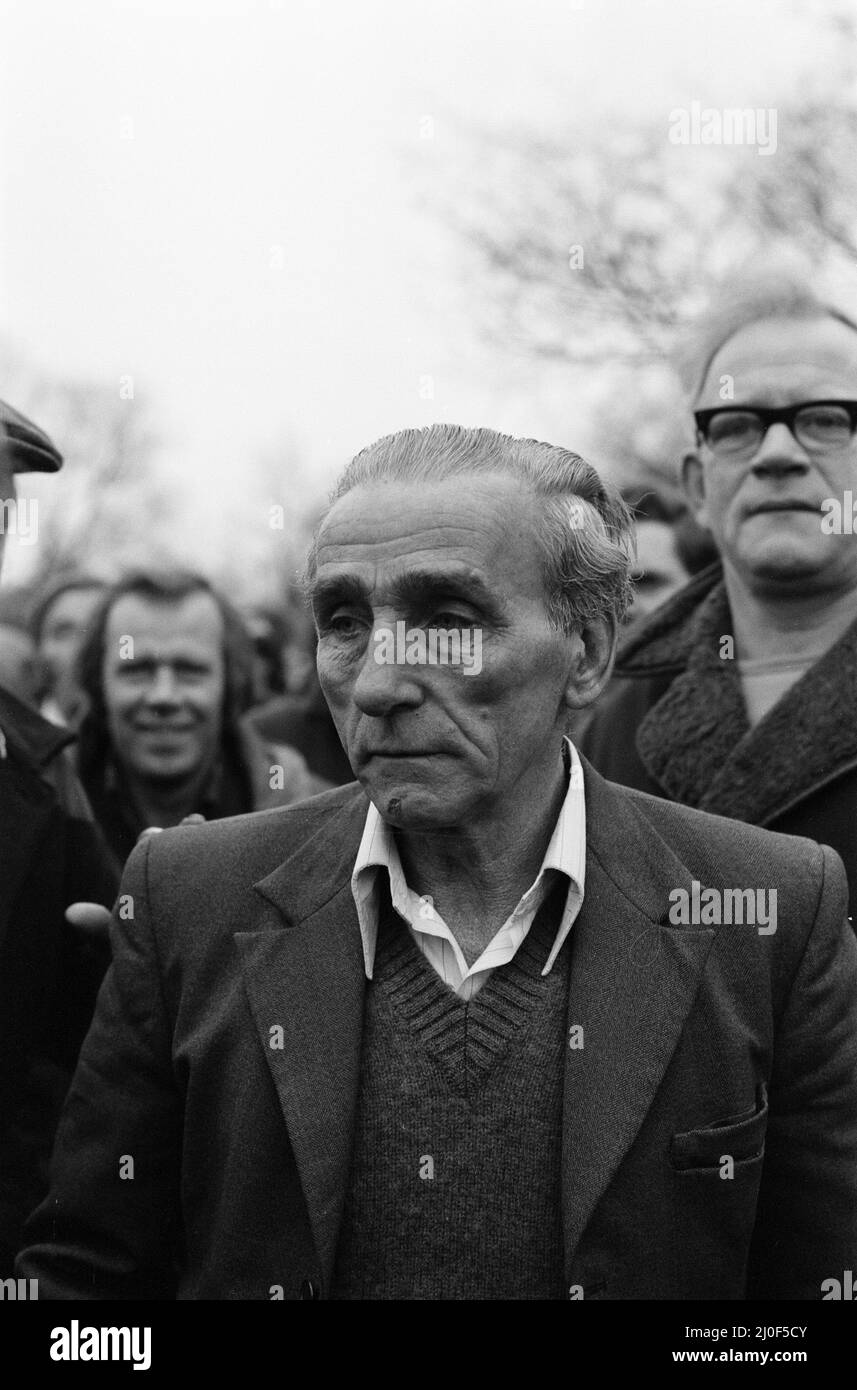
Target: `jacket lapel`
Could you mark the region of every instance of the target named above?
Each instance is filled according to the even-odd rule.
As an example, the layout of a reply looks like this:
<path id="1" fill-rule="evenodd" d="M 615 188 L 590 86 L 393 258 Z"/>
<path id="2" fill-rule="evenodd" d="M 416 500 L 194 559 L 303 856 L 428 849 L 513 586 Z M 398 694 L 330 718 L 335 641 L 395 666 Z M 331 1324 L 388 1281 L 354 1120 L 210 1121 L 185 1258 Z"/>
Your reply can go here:
<path id="1" fill-rule="evenodd" d="M 570 1263 L 590 1218 L 646 1117 L 676 1046 L 695 997 L 714 935 L 712 929 L 674 926 L 669 923 L 670 892 L 679 887 L 691 892 L 691 877 L 628 797 L 620 795 L 585 763 L 588 847 L 584 903 L 573 930 L 568 1025 L 583 1025 L 583 1047 L 567 1049 L 563 1129 L 563 1211 L 567 1259 Z"/>
<path id="2" fill-rule="evenodd" d="M 734 744 L 726 761 L 713 778 L 701 803 L 702 809 L 763 826 L 768 825 L 792 806 L 857 763 L 857 622 L 788 690 L 766 716 Z"/>
<path id="3" fill-rule="evenodd" d="M 642 720 L 637 735 L 637 747 L 647 771 L 670 799 L 698 808 L 736 746 L 749 731 L 735 659 L 721 659 L 721 637 L 731 635 L 732 621 L 724 586 L 720 584 L 707 594 L 682 634 L 684 648 L 680 667 L 666 692 Z"/>
<path id="4" fill-rule="evenodd" d="M 309 842 L 254 888 L 265 901 L 258 930 L 235 933 L 250 1004 L 290 1138 L 317 1247 L 325 1289 L 330 1283 L 348 1174 L 358 1083 L 365 979 L 359 926 L 350 889 L 350 875 L 368 802 L 356 788 L 353 795 Z"/>

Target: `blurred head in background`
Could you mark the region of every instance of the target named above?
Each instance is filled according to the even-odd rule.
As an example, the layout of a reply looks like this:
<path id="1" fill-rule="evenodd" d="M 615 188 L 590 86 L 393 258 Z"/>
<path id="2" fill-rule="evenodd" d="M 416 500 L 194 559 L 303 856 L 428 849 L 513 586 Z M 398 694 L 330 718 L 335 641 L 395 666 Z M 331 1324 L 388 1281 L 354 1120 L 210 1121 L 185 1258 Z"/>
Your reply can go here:
<path id="1" fill-rule="evenodd" d="M 77 725 L 84 715 L 83 698 L 77 677 L 77 658 L 106 588 L 105 582 L 88 574 L 75 572 L 54 577 L 39 593 L 31 613 L 31 627 L 39 658 L 41 687 L 42 713 L 55 722 Z"/>
<path id="2" fill-rule="evenodd" d="M 28 620 L 29 599 L 28 592 L 22 589 L 8 589 L 0 591 L 0 686 L 10 691 L 25 703 L 36 706 L 38 702 L 38 676 L 35 644 L 32 637 Z"/>
<path id="3" fill-rule="evenodd" d="M 269 608 L 259 605 L 249 605 L 240 610 L 252 646 L 253 658 L 253 705 L 260 705 L 285 691 L 284 664 L 284 652 L 287 635 L 286 625 L 281 614 Z"/>
<path id="4" fill-rule="evenodd" d="M 629 621 L 645 615 L 661 604 L 687 580 L 688 572 L 678 551 L 675 524 L 685 509 L 678 498 L 669 497 L 654 488 L 638 487 L 624 487 L 621 495 L 634 516 L 636 535 L 636 564 L 633 571 L 634 585 L 634 598 L 628 617 Z"/>

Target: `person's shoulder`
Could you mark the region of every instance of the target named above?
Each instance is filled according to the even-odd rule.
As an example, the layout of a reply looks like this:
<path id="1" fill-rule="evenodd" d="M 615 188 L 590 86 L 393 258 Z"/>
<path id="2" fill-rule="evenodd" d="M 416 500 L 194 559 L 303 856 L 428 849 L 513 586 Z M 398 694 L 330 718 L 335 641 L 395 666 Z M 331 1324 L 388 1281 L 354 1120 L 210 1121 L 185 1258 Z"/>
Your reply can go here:
<path id="1" fill-rule="evenodd" d="M 821 849 L 817 843 L 805 837 L 789 835 L 694 808 L 641 791 L 610 783 L 612 790 L 628 800 L 635 810 L 645 817 L 660 837 L 669 844 L 675 854 L 691 869 L 703 859 L 722 881 L 751 883 L 750 875 L 768 875 L 774 880 L 796 885 L 814 881 L 817 893 L 823 868 Z M 830 850 L 835 863 L 839 858 Z"/>
<path id="2" fill-rule="evenodd" d="M 341 841 L 356 835 L 354 850 L 356 854 L 368 802 L 358 783 L 332 789 L 291 805 L 253 812 L 220 820 L 175 827 L 148 838 L 148 872 L 180 880 L 189 875 L 197 879 L 202 872 L 219 880 L 248 882 L 263 876 L 319 835 L 327 833 Z"/>
<path id="3" fill-rule="evenodd" d="M 74 734 L 68 729 L 58 727 L 42 717 L 40 713 L 20 700 L 4 687 L 0 686 L 0 757 L 4 758 L 13 755 L 40 772 L 62 753 L 65 748 L 74 742 Z"/>

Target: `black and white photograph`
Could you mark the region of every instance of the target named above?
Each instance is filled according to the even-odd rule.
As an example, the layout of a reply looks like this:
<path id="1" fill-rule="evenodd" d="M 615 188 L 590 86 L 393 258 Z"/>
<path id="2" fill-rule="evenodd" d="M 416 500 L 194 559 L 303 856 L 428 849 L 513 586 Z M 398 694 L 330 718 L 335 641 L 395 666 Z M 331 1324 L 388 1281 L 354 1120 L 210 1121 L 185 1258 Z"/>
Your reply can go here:
<path id="1" fill-rule="evenodd" d="M 577 1365 L 650 1370 L 690 1362 L 823 1365 L 846 1323 L 807 1304 L 857 1301 L 857 252 L 857 7 L 845 0 L 113 0 L 1 0 L 0 41 L 0 1336 L 12 1337 L 26 1373 L 177 1372 L 186 1329 L 205 1327 L 212 1376 L 232 1350 L 243 1375 L 292 1332 L 341 1324 L 234 1304 L 317 1302 L 570 1303 L 550 1330 L 568 1334 Z"/>

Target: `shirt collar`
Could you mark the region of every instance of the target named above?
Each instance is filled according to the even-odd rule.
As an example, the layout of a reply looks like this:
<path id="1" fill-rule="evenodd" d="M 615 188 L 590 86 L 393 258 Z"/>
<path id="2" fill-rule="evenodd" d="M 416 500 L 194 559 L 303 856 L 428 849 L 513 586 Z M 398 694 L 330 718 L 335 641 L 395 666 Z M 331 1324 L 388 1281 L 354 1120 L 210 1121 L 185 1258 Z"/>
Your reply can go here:
<path id="1" fill-rule="evenodd" d="M 570 930 L 582 902 L 585 879 L 586 844 L 583 768 L 577 750 L 568 737 L 563 739 L 563 757 L 568 774 L 566 794 L 536 879 L 521 899 L 508 920 L 525 912 L 535 899 L 540 906 L 548 891 L 547 872 L 551 870 L 564 874 L 576 890 L 573 909 L 569 901 L 543 972 L 549 972 Z M 405 900 L 409 892 L 393 831 L 383 820 L 375 805 L 370 802 L 351 878 L 351 885 L 360 927 L 366 977 L 372 979 L 377 938 L 380 897 L 379 869 L 388 870 L 391 897 L 394 902 Z"/>

